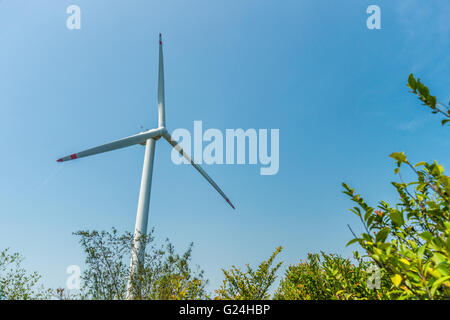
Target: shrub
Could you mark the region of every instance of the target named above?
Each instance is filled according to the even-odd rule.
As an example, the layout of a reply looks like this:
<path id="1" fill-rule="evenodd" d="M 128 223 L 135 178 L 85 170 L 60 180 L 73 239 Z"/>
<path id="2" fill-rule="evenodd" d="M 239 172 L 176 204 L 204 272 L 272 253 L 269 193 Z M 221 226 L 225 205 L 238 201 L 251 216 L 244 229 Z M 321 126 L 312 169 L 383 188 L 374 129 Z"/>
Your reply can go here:
<path id="1" fill-rule="evenodd" d="M 387 279 L 385 275 L 380 273 L 378 283 L 372 279 L 372 275 L 377 276 L 372 262 L 364 261 L 356 251 L 353 256 L 358 264 L 353 264 L 350 260 L 334 254 L 327 254 L 321 251 L 321 254 L 308 254 L 306 261 L 300 261 L 298 264 L 289 266 L 285 274 L 275 295 L 275 299 L 286 300 L 343 300 L 366 299 L 381 299 L 385 298 Z"/>
<path id="2" fill-rule="evenodd" d="M 399 196 L 399 201 L 394 207 L 384 201 L 379 202 L 377 209 L 368 205 L 360 195 L 355 194 L 354 190 L 344 183 L 344 192 L 358 205 L 350 210 L 359 217 L 366 231 L 352 240 L 348 244 L 358 242 L 366 252 L 383 270 L 389 274 L 392 284 L 390 293 L 393 297 L 401 299 L 450 299 L 450 215 L 449 211 L 450 191 L 450 177 L 444 174 L 444 168 L 436 162 L 420 162 L 414 165 L 408 161 L 406 155 L 402 153 L 393 153 L 389 156 L 396 160 L 395 174 L 399 175 L 400 182 L 392 182 Z M 433 113 L 438 113 L 450 118 L 450 112 L 438 107 L 435 97 L 430 94 L 427 87 L 410 75 L 408 85 L 424 104 L 430 107 Z M 405 166 L 410 169 L 416 179 L 410 182 L 404 182 L 400 170 Z M 447 119 L 441 123 L 445 125 Z"/>

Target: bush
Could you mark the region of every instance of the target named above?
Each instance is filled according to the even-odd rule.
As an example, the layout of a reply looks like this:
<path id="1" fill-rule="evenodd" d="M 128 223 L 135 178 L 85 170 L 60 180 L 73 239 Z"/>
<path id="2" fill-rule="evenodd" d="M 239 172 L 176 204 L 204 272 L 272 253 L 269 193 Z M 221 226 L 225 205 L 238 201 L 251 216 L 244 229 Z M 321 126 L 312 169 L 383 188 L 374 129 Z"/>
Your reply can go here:
<path id="1" fill-rule="evenodd" d="M 229 271 L 222 269 L 225 276 L 222 286 L 218 290 L 214 291 L 219 295 L 214 299 L 239 300 L 261 300 L 270 298 L 269 290 L 276 279 L 276 273 L 282 264 L 281 262 L 272 267 L 275 257 L 281 252 L 282 248 L 280 245 L 272 254 L 267 261 L 263 261 L 255 271 L 247 263 L 246 267 L 247 271 L 245 272 L 234 266 Z"/>
<path id="2" fill-rule="evenodd" d="M 42 299 L 49 299 L 52 294 L 50 289 L 45 289 L 43 286 L 37 285 L 41 277 L 37 272 L 29 273 L 22 267 L 23 257 L 17 253 L 9 253 L 9 249 L 4 249 L 0 254 L 0 300 L 19 300 Z"/>
<path id="3" fill-rule="evenodd" d="M 381 299 L 386 298 L 385 292 L 388 279 L 384 274 L 380 274 L 378 283 L 373 280 L 371 276 L 377 276 L 372 262 L 364 261 L 356 251 L 354 254 L 357 264 L 353 264 L 350 260 L 334 254 L 327 254 L 321 251 L 321 254 L 309 254 L 306 261 L 300 261 L 298 264 L 289 266 L 282 280 L 274 298 L 281 300 L 342 300 L 365 299 Z M 378 285 L 379 289 L 375 289 Z"/>
<path id="4" fill-rule="evenodd" d="M 450 189 L 450 177 L 444 174 L 444 168 L 435 161 L 433 163 L 421 162 L 414 165 L 408 161 L 406 155 L 402 152 L 390 154 L 390 157 L 396 160 L 397 167 L 393 170 L 400 178 L 400 182 L 392 182 L 399 196 L 399 201 L 394 207 L 384 201 L 379 202 L 377 209 L 368 205 L 360 195 L 355 194 L 354 190 L 344 183 L 344 192 L 358 205 L 350 210 L 359 217 L 366 231 L 352 240 L 348 244 L 358 242 L 368 255 L 390 276 L 392 287 L 390 294 L 393 298 L 404 299 L 450 299 L 450 215 L 449 211 Z M 408 85 L 424 104 L 430 107 L 433 113 L 441 113 L 450 119 L 450 113 L 436 102 L 436 97 L 431 96 L 427 87 L 410 75 Z M 405 166 L 410 169 L 415 177 L 414 181 L 404 182 L 400 170 Z M 442 125 L 448 122 L 444 119 Z"/>

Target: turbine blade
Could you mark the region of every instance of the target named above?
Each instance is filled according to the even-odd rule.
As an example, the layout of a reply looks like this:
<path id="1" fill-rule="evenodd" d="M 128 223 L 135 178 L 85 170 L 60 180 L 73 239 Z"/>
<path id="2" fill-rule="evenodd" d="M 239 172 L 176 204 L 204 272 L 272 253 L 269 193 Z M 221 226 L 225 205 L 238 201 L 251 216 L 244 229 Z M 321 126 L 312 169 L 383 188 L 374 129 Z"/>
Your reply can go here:
<path id="1" fill-rule="evenodd" d="M 103 145 L 99 146 L 66 156 L 57 160 L 59 162 L 71 160 L 102 153 L 126 147 L 144 142 L 150 138 L 160 137 L 166 130 L 158 128 L 159 129 L 154 129 L 131 136 L 114 141 Z"/>
<path id="2" fill-rule="evenodd" d="M 177 142 L 173 140 L 169 133 L 165 133 L 163 136 L 172 146 L 175 149 L 192 164 L 195 169 L 213 186 L 216 190 L 228 203 L 234 210 L 235 208 L 234 206 L 229 199 L 220 188 L 212 179 L 198 164 L 194 162 L 191 158 L 181 147 Z"/>
<path id="3" fill-rule="evenodd" d="M 164 73 L 163 60 L 162 37 L 160 33 L 159 36 L 159 59 L 158 82 L 158 117 L 158 126 L 161 127 L 165 127 L 165 107 L 164 84 Z"/>

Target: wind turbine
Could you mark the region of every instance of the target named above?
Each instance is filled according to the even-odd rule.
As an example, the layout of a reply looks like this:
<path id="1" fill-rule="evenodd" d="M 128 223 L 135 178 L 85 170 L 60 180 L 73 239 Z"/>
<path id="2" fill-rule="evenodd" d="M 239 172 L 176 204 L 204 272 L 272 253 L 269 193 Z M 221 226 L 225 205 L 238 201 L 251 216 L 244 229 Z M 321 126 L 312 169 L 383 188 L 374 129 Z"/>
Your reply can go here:
<path id="1" fill-rule="evenodd" d="M 227 202 L 234 210 L 235 208 L 229 199 L 220 188 L 212 179 L 181 147 L 176 141 L 172 139 L 166 128 L 165 115 L 164 80 L 163 58 L 162 41 L 161 34 L 159 34 L 159 60 L 158 83 L 158 94 L 157 98 L 158 104 L 158 128 L 151 129 L 132 136 L 124 138 L 60 158 L 56 161 L 62 162 L 98 154 L 138 144 L 145 145 L 145 152 L 142 175 L 138 204 L 136 222 L 134 234 L 134 244 L 131 257 L 130 276 L 128 284 L 127 295 L 128 298 L 133 298 L 133 294 L 131 288 L 131 281 L 139 265 L 143 260 L 145 248 L 141 241 L 141 236 L 147 233 L 149 206 L 154 158 L 156 141 L 162 137 L 172 145 L 183 157 L 187 159 L 190 163 L 216 190 Z"/>

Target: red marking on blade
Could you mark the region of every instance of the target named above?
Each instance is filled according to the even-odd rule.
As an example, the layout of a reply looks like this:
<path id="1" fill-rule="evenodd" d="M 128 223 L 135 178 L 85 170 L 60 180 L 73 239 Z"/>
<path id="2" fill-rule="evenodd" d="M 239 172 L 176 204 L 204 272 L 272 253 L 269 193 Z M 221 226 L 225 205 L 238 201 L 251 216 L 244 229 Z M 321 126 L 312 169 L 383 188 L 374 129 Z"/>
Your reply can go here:
<path id="1" fill-rule="evenodd" d="M 226 198 L 226 200 L 230 205 L 234 210 L 235 208 L 233 204 L 232 204 L 228 198 Z"/>
<path id="2" fill-rule="evenodd" d="M 77 155 L 76 154 L 72 154 L 71 156 L 70 154 L 71 159 L 77 159 Z"/>
<path id="3" fill-rule="evenodd" d="M 61 158 L 56 161 L 58 162 L 62 162 L 64 160 Z"/>
<path id="4" fill-rule="evenodd" d="M 159 44 L 162 45 L 162 41 L 159 41 Z"/>

